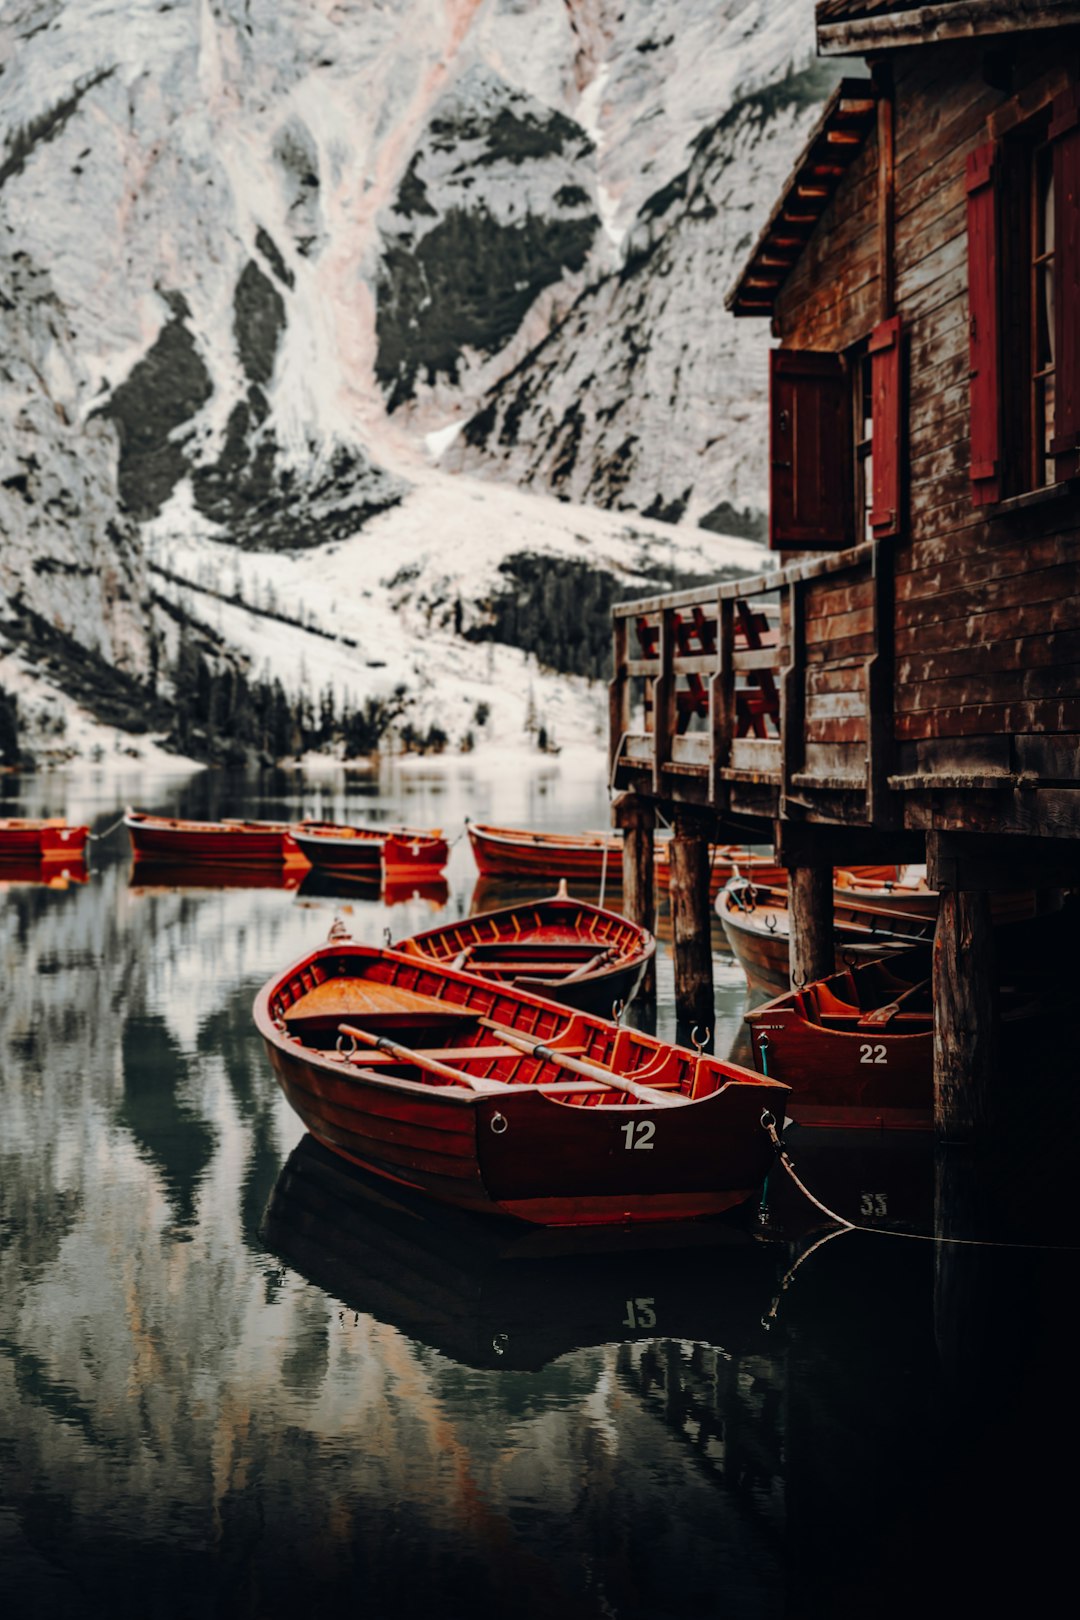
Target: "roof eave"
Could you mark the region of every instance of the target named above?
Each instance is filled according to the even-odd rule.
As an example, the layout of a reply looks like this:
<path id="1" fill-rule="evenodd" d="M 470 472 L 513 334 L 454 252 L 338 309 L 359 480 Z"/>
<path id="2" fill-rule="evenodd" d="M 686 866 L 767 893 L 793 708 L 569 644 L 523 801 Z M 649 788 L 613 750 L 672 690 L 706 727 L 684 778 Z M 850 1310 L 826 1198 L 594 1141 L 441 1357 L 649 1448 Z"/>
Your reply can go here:
<path id="1" fill-rule="evenodd" d="M 898 8 L 889 12 L 834 21 L 818 21 L 816 28 L 817 51 L 823 57 L 870 53 L 951 41 L 1080 25 L 1080 4 L 1046 4 L 1039 0 L 998 0 L 954 0 L 947 4 Z"/>

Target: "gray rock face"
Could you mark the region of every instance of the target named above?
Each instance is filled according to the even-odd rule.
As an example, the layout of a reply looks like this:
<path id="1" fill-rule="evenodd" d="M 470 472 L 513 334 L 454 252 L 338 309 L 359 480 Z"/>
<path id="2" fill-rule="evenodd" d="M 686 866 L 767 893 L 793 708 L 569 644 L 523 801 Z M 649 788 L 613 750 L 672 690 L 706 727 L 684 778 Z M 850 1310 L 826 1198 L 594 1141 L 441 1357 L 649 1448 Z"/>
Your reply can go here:
<path id="1" fill-rule="evenodd" d="M 34 624 L 137 681 L 155 670 L 164 640 L 142 550 L 165 535 L 180 564 L 197 535 L 252 551 L 293 552 L 354 536 L 419 496 L 427 430 L 468 422 L 444 464 L 584 502 L 757 534 L 766 481 L 758 426 L 767 333 L 723 314 L 721 297 L 795 154 L 831 73 L 812 65 L 812 0 L 401 0 L 323 7 L 306 1 L 12 0 L 0 12 L 0 613 L 32 653 Z M 537 607 L 545 588 L 507 534 L 508 590 Z M 599 577 L 581 588 L 603 619 L 609 585 Z"/>
<path id="2" fill-rule="evenodd" d="M 115 425 L 100 419 L 81 426 L 78 413 L 87 382 L 74 349 L 73 337 L 48 273 L 7 243 L 0 229 L 0 396 L 7 406 L 0 447 L 0 644 L 34 653 L 43 632 L 75 642 L 122 671 L 139 678 L 151 668 L 154 639 L 141 549 L 135 524 L 123 513 L 117 480 L 118 437 Z"/>
<path id="3" fill-rule="evenodd" d="M 620 269 L 587 287 L 562 322 L 487 394 L 445 460 L 452 468 L 489 472 L 576 501 L 637 510 L 676 523 L 682 519 L 760 536 L 767 480 L 760 424 L 766 381 L 767 326 L 727 315 L 721 302 L 753 240 L 764 201 L 773 196 L 835 76 L 832 66 L 813 63 L 741 98 L 696 138 L 689 165 L 644 203 L 627 234 Z"/>
<path id="4" fill-rule="evenodd" d="M 474 68 L 438 103 L 381 226 L 381 255 L 377 289 L 377 374 L 391 409 L 414 396 L 418 373 L 432 384 L 441 375 L 456 383 L 466 349 L 485 355 L 497 353 L 513 336 L 539 293 L 566 273 L 581 271 L 601 225 L 594 197 L 581 183 L 593 167 L 594 143 L 579 125 L 479 68 Z"/>

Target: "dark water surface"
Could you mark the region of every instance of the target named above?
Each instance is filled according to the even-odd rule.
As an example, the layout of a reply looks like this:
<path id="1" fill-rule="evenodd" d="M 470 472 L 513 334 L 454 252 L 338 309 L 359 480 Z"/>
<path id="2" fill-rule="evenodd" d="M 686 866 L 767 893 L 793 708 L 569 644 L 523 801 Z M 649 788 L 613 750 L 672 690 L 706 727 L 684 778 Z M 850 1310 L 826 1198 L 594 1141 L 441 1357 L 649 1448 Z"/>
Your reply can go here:
<path id="1" fill-rule="evenodd" d="M 1039 1612 L 1070 1579 L 1075 1493 L 1074 1254 L 954 1245 L 837 1230 L 787 1185 L 771 1188 L 770 1215 L 638 1238 L 497 1231 L 363 1181 L 313 1144 L 279 1095 L 250 1020 L 252 997 L 269 973 L 323 938 L 336 914 L 364 941 L 399 937 L 471 908 L 477 879 L 465 839 L 454 843 L 446 892 L 395 901 L 281 888 L 183 888 L 134 882 L 122 832 L 93 848 L 89 881 L 60 888 L 0 880 L 0 1604 L 13 1616 L 295 1616 L 620 1617 L 964 1615 L 1008 1605 Z M 509 784 L 435 769 L 399 779 L 202 776 L 143 782 L 121 794 L 90 778 L 0 779 L 0 813 L 68 813 L 105 830 L 124 802 L 185 813 L 398 818 L 460 834 L 465 816 L 566 829 L 607 824 L 604 785 L 528 770 Z M 911 1138 L 802 1144 L 797 1166 L 829 1207 L 890 1229 L 928 1234 L 937 1219 L 970 1236 L 975 1217 L 963 1175 Z M 717 955 L 717 1050 L 729 1050 L 740 1033 L 744 985 L 733 963 Z M 659 1030 L 674 1034 L 669 947 L 661 938 Z"/>

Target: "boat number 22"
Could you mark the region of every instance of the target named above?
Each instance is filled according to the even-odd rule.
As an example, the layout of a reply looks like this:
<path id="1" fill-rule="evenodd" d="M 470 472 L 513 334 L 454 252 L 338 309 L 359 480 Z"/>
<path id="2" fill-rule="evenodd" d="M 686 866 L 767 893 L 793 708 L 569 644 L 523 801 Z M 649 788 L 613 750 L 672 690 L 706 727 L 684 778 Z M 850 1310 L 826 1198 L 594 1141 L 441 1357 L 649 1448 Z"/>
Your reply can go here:
<path id="1" fill-rule="evenodd" d="M 879 1043 L 875 1044 L 867 1043 L 860 1043 L 860 1064 L 883 1064 L 887 1063 L 887 1048 L 885 1044 Z"/>
<path id="2" fill-rule="evenodd" d="M 652 1149 L 654 1145 L 655 1122 L 647 1120 L 642 1121 L 629 1121 L 620 1128 L 625 1138 L 625 1149 Z"/>

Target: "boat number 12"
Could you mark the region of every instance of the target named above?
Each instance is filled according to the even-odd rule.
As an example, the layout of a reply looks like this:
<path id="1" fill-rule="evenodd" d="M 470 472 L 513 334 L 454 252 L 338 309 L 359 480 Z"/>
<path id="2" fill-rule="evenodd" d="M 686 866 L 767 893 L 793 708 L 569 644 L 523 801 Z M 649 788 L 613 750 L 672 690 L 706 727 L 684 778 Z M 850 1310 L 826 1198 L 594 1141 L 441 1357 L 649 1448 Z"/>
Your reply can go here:
<path id="1" fill-rule="evenodd" d="M 652 1149 L 654 1145 L 655 1123 L 646 1119 L 645 1121 L 629 1121 L 620 1128 L 625 1138 L 625 1149 Z"/>
<path id="2" fill-rule="evenodd" d="M 860 1043 L 860 1063 L 887 1064 L 887 1047 L 883 1044 Z"/>

